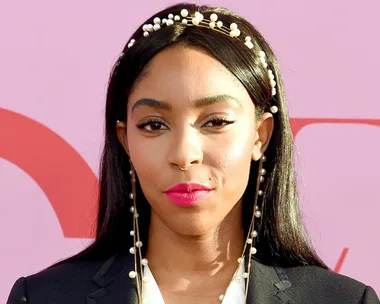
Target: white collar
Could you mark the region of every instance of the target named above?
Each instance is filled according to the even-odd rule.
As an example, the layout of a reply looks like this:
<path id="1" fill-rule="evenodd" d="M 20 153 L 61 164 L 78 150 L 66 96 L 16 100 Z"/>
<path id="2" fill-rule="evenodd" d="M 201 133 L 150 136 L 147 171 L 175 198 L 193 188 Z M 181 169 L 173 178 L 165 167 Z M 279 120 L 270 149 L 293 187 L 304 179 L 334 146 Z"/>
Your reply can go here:
<path id="1" fill-rule="evenodd" d="M 221 303 L 224 304 L 243 304 L 245 301 L 245 280 L 243 276 L 245 272 L 244 265 L 244 257 L 243 260 L 240 264 L 227 290 L 223 300 Z M 144 276 L 147 280 L 147 282 L 143 284 L 142 292 L 143 300 L 143 304 L 165 304 L 164 300 L 158 286 L 150 269 L 148 266 L 144 266 Z"/>

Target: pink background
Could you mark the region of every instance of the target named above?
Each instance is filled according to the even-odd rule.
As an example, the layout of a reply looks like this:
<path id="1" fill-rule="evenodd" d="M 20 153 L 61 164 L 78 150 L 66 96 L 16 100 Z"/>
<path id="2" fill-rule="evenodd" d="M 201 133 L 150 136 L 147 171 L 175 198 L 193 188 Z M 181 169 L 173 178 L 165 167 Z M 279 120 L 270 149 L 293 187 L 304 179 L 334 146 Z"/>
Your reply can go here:
<path id="1" fill-rule="evenodd" d="M 18 277 L 36 272 L 54 262 L 80 250 L 90 241 L 94 201 L 102 135 L 106 85 L 111 67 L 129 36 L 142 21 L 158 10 L 175 2 L 161 0 L 132 3 L 127 1 L 59 1 L 36 0 L 32 1 L 3 1 L 0 5 L 0 77 L 2 85 L 0 92 L 0 230 L 0 302 L 4 303 L 12 285 Z M 301 202 L 305 221 L 317 250 L 328 265 L 337 271 L 371 285 L 380 293 L 380 281 L 377 273 L 380 269 L 379 214 L 380 160 L 380 105 L 377 93 L 380 45 L 378 38 L 380 2 L 376 0 L 348 1 L 329 1 L 279 0 L 263 1 L 241 0 L 210 0 L 205 3 L 225 6 L 246 17 L 257 26 L 272 45 L 280 61 L 287 91 L 291 117 L 295 118 L 320 119 L 296 132 L 297 165 L 299 174 Z M 294 120 L 294 127 L 302 120 Z"/>

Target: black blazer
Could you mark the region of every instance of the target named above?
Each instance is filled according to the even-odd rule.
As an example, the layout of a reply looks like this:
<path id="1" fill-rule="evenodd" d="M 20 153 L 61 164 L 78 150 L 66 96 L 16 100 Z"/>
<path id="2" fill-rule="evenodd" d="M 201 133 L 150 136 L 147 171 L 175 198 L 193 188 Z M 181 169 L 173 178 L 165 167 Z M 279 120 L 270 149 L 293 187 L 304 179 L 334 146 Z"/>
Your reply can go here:
<path id="1" fill-rule="evenodd" d="M 133 270 L 133 257 L 128 253 L 122 253 L 105 261 L 81 261 L 71 262 L 54 267 L 28 277 L 23 277 L 16 281 L 9 296 L 7 304 L 85 304 L 137 304 L 137 297 L 135 280 L 129 278 L 129 271 Z M 325 304 L 329 303 L 340 304 L 380 304 L 379 300 L 372 288 L 350 278 L 313 266 L 304 266 L 285 268 L 267 266 L 253 260 L 251 272 L 249 291 L 247 304 Z"/>

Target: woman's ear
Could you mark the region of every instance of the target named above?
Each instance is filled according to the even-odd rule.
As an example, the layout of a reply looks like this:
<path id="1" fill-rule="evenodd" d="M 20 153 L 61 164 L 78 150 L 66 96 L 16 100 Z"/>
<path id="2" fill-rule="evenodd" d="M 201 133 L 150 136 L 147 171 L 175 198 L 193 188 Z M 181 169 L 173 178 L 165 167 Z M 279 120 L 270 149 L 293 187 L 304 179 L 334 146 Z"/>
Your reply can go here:
<path id="1" fill-rule="evenodd" d="M 252 152 L 252 160 L 257 161 L 262 157 L 268 146 L 272 135 L 274 126 L 274 121 L 273 116 L 270 112 L 265 112 L 262 116 L 260 120 L 257 124 L 255 135 L 256 138 Z"/>
<path id="2" fill-rule="evenodd" d="M 116 124 L 116 130 L 118 138 L 119 141 L 124 148 L 128 156 L 129 156 L 128 142 L 126 125 L 124 122 L 118 121 Z"/>

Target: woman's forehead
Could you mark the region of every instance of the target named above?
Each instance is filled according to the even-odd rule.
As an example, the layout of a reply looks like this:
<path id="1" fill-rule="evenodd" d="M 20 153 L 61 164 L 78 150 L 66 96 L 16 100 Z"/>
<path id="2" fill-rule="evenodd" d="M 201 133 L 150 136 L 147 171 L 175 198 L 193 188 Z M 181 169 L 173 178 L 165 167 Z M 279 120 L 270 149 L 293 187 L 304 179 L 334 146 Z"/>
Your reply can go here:
<path id="1" fill-rule="evenodd" d="M 248 99 L 250 101 L 249 94 L 240 82 L 224 65 L 201 49 L 193 47 L 186 47 L 180 46 L 167 48 L 156 55 L 150 63 L 148 68 L 141 79 L 135 87 L 130 96 L 129 106 L 132 107 L 134 102 L 142 98 L 151 98 L 168 101 L 182 99 L 190 102 L 211 96 L 228 95 L 240 100 Z"/>

